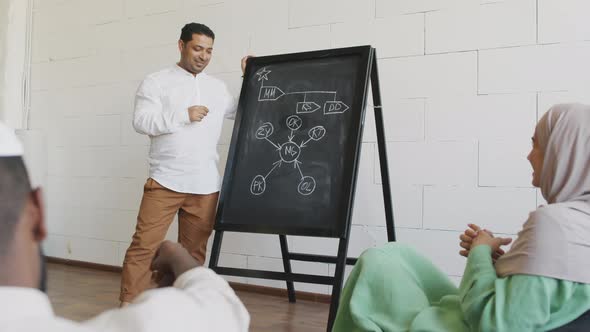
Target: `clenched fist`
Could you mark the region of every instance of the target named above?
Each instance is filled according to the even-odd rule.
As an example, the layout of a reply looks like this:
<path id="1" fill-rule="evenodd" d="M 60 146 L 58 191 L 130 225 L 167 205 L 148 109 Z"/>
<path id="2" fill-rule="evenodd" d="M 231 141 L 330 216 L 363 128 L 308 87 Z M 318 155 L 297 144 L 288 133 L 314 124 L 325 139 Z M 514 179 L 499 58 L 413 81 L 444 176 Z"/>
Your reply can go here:
<path id="1" fill-rule="evenodd" d="M 194 121 L 200 122 L 206 116 L 209 111 L 207 107 L 198 105 L 195 105 L 188 108 L 189 118 L 191 122 L 196 122 Z"/>

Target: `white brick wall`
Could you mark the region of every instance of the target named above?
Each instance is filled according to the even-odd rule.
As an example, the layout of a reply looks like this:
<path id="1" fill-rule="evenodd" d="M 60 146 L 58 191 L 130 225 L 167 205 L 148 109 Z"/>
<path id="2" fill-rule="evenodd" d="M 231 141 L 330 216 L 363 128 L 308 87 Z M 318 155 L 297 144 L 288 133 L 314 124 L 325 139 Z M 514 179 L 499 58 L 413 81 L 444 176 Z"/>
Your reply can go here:
<path id="1" fill-rule="evenodd" d="M 57 61 L 33 63 L 33 90 L 45 90 L 58 88 L 75 87 L 110 84 L 123 81 L 125 72 L 120 54 L 110 54 L 106 55 L 94 55 L 86 57 L 69 59 Z"/>
<path id="2" fill-rule="evenodd" d="M 403 14 L 434 11 L 443 9 L 452 8 L 468 5 L 474 0 L 447 0 L 443 1 L 437 0 L 400 0 L 396 1 L 386 0 L 376 0 L 376 16 L 379 17 L 394 16 Z"/>
<path id="3" fill-rule="evenodd" d="M 479 93 L 485 94 L 504 93 L 515 93 L 544 91 L 567 90 L 590 86 L 590 68 L 587 64 L 587 60 L 590 56 L 590 42 L 571 44 L 560 44 L 530 46 L 480 51 L 479 56 Z"/>
<path id="4" fill-rule="evenodd" d="M 439 230 L 455 230 L 461 232 L 466 228 L 468 223 L 474 223 L 482 225 L 494 225 L 493 230 L 499 233 L 515 234 L 527 216 L 527 211 L 535 209 L 536 205 L 536 194 L 533 188 L 499 188 L 495 187 L 483 188 L 440 186 L 426 186 L 424 194 L 424 228 Z"/>
<path id="5" fill-rule="evenodd" d="M 251 36 L 251 53 L 258 55 L 266 55 L 282 53 L 289 53 L 301 51 L 309 51 L 330 48 L 331 42 L 330 25 L 323 25 L 319 26 L 312 26 L 282 30 L 268 30 L 263 33 Z"/>
<path id="6" fill-rule="evenodd" d="M 313 0 L 289 0 L 289 5 L 288 9 L 289 17 L 289 28 L 314 25 L 323 25 L 327 23 L 334 23 L 346 21 L 355 21 L 375 18 L 374 2 L 370 1 L 344 0 L 325 0 L 321 1 Z"/>
<path id="7" fill-rule="evenodd" d="M 394 185 L 402 184 L 453 185 L 475 185 L 477 180 L 477 147 L 474 142 L 464 141 L 440 141 L 438 142 L 388 142 L 388 148 L 389 170 L 391 181 Z M 381 172 L 376 167 L 376 182 L 380 182 Z"/>
<path id="8" fill-rule="evenodd" d="M 387 140 L 396 141 L 422 141 L 424 138 L 425 108 L 425 99 L 410 99 L 388 100 L 386 112 L 383 113 L 384 120 L 385 134 Z M 363 142 L 376 142 L 377 138 L 376 135 L 374 111 L 369 106 L 365 119 L 364 135 Z"/>
<path id="9" fill-rule="evenodd" d="M 441 53 L 522 45 L 535 44 L 536 40 L 536 8 L 534 0 L 514 0 L 480 5 L 476 2 L 466 6 L 459 6 L 449 9 L 426 13 L 426 53 Z"/>
<path id="10" fill-rule="evenodd" d="M 553 105 L 560 103 L 568 103 L 577 102 L 581 103 L 590 104 L 590 86 L 582 87 L 586 90 L 576 91 L 571 91 L 544 92 L 538 94 L 538 113 L 537 117 L 539 118 Z"/>
<path id="11" fill-rule="evenodd" d="M 590 12 L 590 2 L 583 0 L 539 0 L 539 23 L 538 27 L 540 43 L 558 43 L 566 41 L 586 40 L 590 40 L 590 23 L 587 17 L 587 13 Z"/>
<path id="12" fill-rule="evenodd" d="M 527 138 L 534 129 L 536 121 L 536 94 L 522 94 L 520 95 L 491 95 L 469 96 L 447 96 L 439 98 L 432 98 L 427 101 L 426 110 L 426 131 L 428 140 L 465 140 L 511 138 L 521 136 Z"/>
<path id="13" fill-rule="evenodd" d="M 126 16 L 130 18 L 150 15 L 154 15 L 163 13 L 176 11 L 181 8 L 182 2 L 181 0 L 162 1 L 156 0 L 128 0 L 124 2 L 124 5 Z"/>
<path id="14" fill-rule="evenodd" d="M 507 186 L 508 187 L 529 187 L 531 182 L 532 170 L 526 158 L 531 148 L 531 133 L 529 137 L 523 135 L 519 141 L 509 140 L 496 141 L 494 140 L 486 140 L 480 141 L 479 148 L 479 163 L 478 182 L 480 186 L 487 187 Z"/>
<path id="15" fill-rule="evenodd" d="M 383 19 L 374 19 L 363 21 L 355 21 L 351 23 L 343 23 L 333 24 L 331 29 L 333 41 L 332 47 L 343 47 L 370 44 L 377 48 L 379 58 L 406 56 L 415 55 L 422 55 L 424 52 L 424 14 L 415 14 Z"/>
<path id="16" fill-rule="evenodd" d="M 384 103 L 388 102 L 390 97 L 405 98 L 430 97 L 443 95 L 470 94 L 475 94 L 477 90 L 477 55 L 474 51 L 448 54 L 384 59 L 379 61 L 380 79 L 381 87 Z"/>
<path id="17" fill-rule="evenodd" d="M 47 197 L 49 234 L 46 249 L 49 255 L 107 264 L 121 264 L 135 226 L 135 220 L 147 172 L 148 139 L 130 128 L 134 93 L 143 76 L 179 60 L 176 44 L 181 26 L 189 20 L 210 24 L 218 36 L 209 71 L 227 82 L 231 92 L 238 94 L 241 84 L 238 60 L 245 54 L 261 55 L 370 44 L 377 48 L 394 211 L 399 242 L 412 244 L 455 280 L 462 274 L 464 259 L 458 255 L 458 236 L 468 222 L 476 222 L 499 233 L 514 234 L 532 209 L 544 200 L 530 184 L 530 167 L 525 159 L 536 120 L 553 104 L 563 102 L 590 102 L 590 21 L 586 17 L 590 6 L 586 0 L 345 0 L 181 0 L 159 1 L 120 0 L 96 1 L 36 0 L 34 7 L 33 56 L 33 81 L 31 127 L 46 132 L 49 155 Z M 381 180 L 373 113 L 368 108 L 352 222 L 351 257 L 386 241 Z M 226 233 L 221 263 L 228 266 L 282 270 L 278 237 L 269 235 Z M 337 247 L 337 240 L 297 237 L 288 237 L 291 250 L 320 254 L 334 254 Z M 294 271 L 333 275 L 334 264 L 293 263 Z M 232 130 L 232 121 L 226 121 L 218 149 L 223 173 Z M 329 294 L 331 287 L 318 285 L 296 285 L 300 289 Z M 243 282 L 283 287 L 285 283 L 243 278 L 231 279 Z M 175 239 L 178 225 L 174 222 L 166 238 Z"/>

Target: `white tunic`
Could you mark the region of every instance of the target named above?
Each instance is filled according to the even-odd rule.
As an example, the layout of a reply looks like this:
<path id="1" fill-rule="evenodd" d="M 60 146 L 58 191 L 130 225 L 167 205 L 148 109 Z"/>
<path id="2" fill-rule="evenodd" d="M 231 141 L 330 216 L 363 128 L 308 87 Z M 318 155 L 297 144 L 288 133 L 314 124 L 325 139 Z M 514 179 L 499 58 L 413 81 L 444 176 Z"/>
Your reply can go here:
<path id="1" fill-rule="evenodd" d="M 55 316 L 48 298 L 44 293 L 32 288 L 0 287 L 0 328 L 0 332 L 99 332 L 126 332 L 130 331 L 141 332 L 172 332 L 203 331 L 243 332 L 248 330 L 250 317 L 245 308 L 226 281 L 207 268 L 199 267 L 181 274 L 172 287 L 150 290 L 143 293 L 130 305 L 124 308 L 106 311 L 92 319 L 82 322 L 76 322 Z"/>
<path id="2" fill-rule="evenodd" d="M 133 125 L 138 133 L 149 135 L 151 140 L 149 156 L 149 175 L 163 186 L 177 192 L 196 194 L 209 194 L 220 190 L 220 178 L 217 166 L 218 160 L 217 146 L 224 118 L 233 118 L 236 110 L 236 101 L 230 94 L 226 86 L 222 81 L 204 73 L 195 76 L 175 64 L 173 67 L 148 75 L 140 85 L 136 95 Z M 188 108 L 194 105 L 206 106 L 210 111 L 201 122 L 189 122 Z"/>

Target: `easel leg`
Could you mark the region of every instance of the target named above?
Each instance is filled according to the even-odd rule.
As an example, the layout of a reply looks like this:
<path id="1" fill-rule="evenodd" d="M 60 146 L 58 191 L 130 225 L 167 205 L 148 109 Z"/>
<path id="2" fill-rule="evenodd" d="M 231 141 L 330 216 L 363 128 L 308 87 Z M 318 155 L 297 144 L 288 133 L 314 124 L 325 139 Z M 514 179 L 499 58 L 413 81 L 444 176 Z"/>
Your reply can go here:
<path id="1" fill-rule="evenodd" d="M 215 231 L 214 239 L 211 251 L 211 254 L 209 262 L 209 268 L 215 271 L 215 269 L 218 265 L 222 240 L 223 236 L 223 231 Z"/>
<path id="2" fill-rule="evenodd" d="M 279 235 L 284 268 L 285 273 L 290 274 L 292 273 L 289 255 L 288 245 L 286 235 Z M 286 281 L 288 293 L 289 302 L 296 303 L 296 298 L 295 294 L 294 285 L 292 281 Z"/>
<path id="3" fill-rule="evenodd" d="M 380 167 L 382 180 L 382 186 L 387 229 L 388 242 L 396 241 L 393 210 L 392 203 L 387 154 L 385 133 L 384 126 L 382 106 L 378 73 L 376 51 L 373 49 L 373 57 L 371 66 L 371 84 L 375 116 L 375 120 Z"/>
<path id="4" fill-rule="evenodd" d="M 344 238 L 341 238 L 339 242 L 338 253 L 335 273 L 334 276 L 334 284 L 332 290 L 331 302 L 327 330 L 329 332 L 331 332 L 339 305 L 340 296 L 343 284 L 344 279 L 344 275 L 346 264 L 348 244 L 348 237 Z"/>

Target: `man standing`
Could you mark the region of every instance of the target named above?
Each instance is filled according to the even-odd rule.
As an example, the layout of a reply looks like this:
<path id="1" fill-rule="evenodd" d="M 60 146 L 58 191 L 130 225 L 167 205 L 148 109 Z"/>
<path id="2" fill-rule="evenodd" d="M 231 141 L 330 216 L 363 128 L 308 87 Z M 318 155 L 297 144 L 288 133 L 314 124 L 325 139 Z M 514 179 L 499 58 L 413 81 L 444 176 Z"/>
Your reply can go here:
<path id="1" fill-rule="evenodd" d="M 183 27 L 178 45 L 181 56 L 179 62 L 173 66 L 147 76 L 141 84 L 136 95 L 133 125 L 137 132 L 149 136 L 151 141 L 149 156 L 149 177 L 145 185 L 137 220 L 136 230 L 124 260 L 120 299 L 123 307 L 150 285 L 151 274 L 149 266 L 174 217 L 178 212 L 179 230 L 178 240 L 202 265 L 205 260 L 207 241 L 212 231 L 221 179 L 217 170 L 218 155 L 216 150 L 224 117 L 233 117 L 237 106 L 223 82 L 202 72 L 211 60 L 215 35 L 206 25 L 191 22 Z M 241 64 L 243 73 L 248 57 L 243 57 Z"/>

